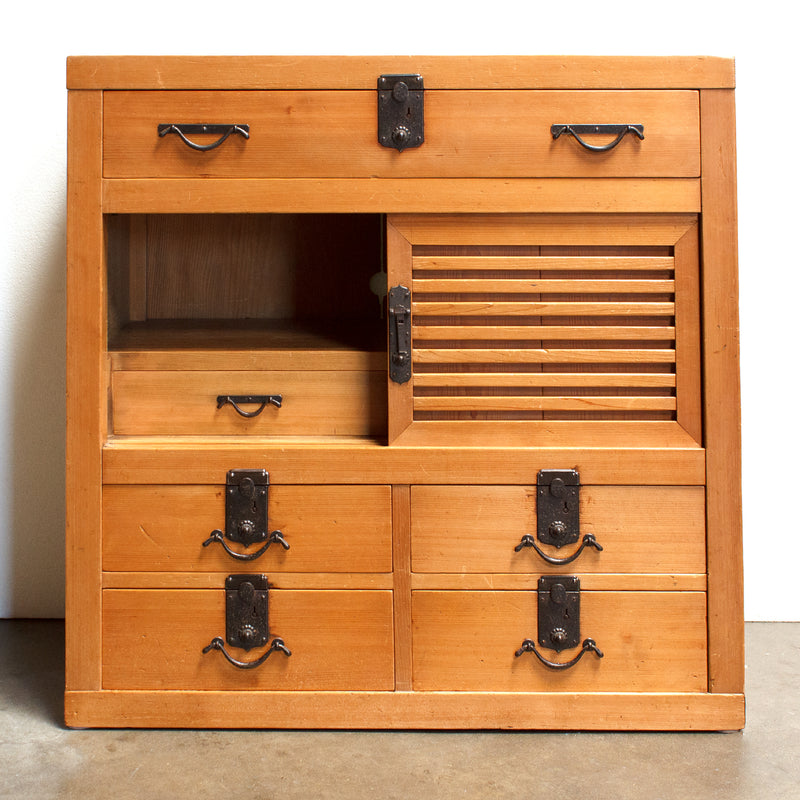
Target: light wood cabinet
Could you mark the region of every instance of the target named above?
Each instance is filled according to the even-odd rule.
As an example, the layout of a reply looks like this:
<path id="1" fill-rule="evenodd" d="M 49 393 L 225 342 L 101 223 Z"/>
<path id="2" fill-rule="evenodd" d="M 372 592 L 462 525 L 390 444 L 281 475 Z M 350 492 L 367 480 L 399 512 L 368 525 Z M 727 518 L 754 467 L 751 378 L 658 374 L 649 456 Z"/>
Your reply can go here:
<path id="1" fill-rule="evenodd" d="M 711 58 L 404 57 L 273 58 L 75 57 L 69 59 L 67 557 L 66 723 L 70 726 L 607 729 L 731 729 L 744 725 L 733 63 Z M 393 102 L 406 114 L 386 136 L 384 115 Z"/>

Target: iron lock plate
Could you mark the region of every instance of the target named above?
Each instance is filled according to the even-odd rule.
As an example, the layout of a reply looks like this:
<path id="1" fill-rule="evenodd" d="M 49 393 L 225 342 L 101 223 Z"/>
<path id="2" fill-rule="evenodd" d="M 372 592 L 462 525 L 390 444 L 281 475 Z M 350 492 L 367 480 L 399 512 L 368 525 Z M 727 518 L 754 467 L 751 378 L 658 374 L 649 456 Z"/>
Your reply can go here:
<path id="1" fill-rule="evenodd" d="M 389 374 L 392 381 L 403 384 L 411 379 L 411 292 L 406 286 L 396 286 L 389 289 L 388 296 Z"/>
<path id="2" fill-rule="evenodd" d="M 269 586 L 267 576 L 262 574 L 228 575 L 225 583 L 226 605 L 226 639 L 229 645 L 247 650 L 267 644 L 269 637 L 268 601 Z"/>
<path id="3" fill-rule="evenodd" d="M 378 80 L 378 140 L 381 145 L 397 149 L 400 153 L 405 149 L 419 147 L 424 141 L 424 96 L 423 77 L 417 73 L 404 75 L 381 75 Z"/>
<path id="4" fill-rule="evenodd" d="M 555 546 L 559 548 L 567 544 L 577 542 L 580 536 L 579 501 L 580 478 L 577 470 L 540 470 L 537 477 L 537 537 L 543 543 Z"/>
<path id="5" fill-rule="evenodd" d="M 264 470 L 251 470 L 241 469 L 228 471 L 226 481 L 226 494 L 225 535 L 230 540 L 248 546 L 255 543 L 265 541 L 268 537 L 268 505 L 269 473 Z"/>
<path id="6" fill-rule="evenodd" d="M 580 580 L 573 576 L 542 576 L 538 583 L 538 643 L 543 647 L 556 650 L 557 652 L 579 646 L 581 642 L 580 631 Z"/>

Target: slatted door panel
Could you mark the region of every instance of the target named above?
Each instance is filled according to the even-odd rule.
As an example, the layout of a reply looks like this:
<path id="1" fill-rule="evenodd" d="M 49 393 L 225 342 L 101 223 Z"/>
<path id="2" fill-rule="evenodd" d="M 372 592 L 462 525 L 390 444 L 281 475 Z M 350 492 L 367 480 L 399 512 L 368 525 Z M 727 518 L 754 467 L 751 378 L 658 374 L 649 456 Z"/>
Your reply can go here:
<path id="1" fill-rule="evenodd" d="M 390 390 L 390 441 L 413 422 L 446 421 L 523 420 L 677 422 L 697 440 L 701 439 L 700 391 L 697 238 L 694 220 L 663 215 L 638 227 L 622 216 L 528 217 L 503 226 L 489 215 L 472 217 L 411 217 L 390 219 L 388 246 L 390 282 L 411 288 L 411 381 Z"/>
<path id="2" fill-rule="evenodd" d="M 413 419 L 674 419 L 676 412 L 675 287 L 673 255 L 661 248 L 596 250 L 560 248 L 558 255 L 542 255 L 548 248 L 537 248 L 538 255 L 438 255 L 430 251 L 413 255 L 412 318 L 414 390 Z"/>

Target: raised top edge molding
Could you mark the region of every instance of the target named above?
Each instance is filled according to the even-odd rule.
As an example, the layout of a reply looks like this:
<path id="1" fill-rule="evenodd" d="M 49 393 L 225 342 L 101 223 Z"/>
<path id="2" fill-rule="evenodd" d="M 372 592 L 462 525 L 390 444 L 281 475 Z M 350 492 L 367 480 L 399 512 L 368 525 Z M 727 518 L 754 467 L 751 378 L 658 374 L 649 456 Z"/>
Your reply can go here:
<path id="1" fill-rule="evenodd" d="M 426 89 L 679 89 L 735 88 L 734 59 L 703 56 L 388 56 L 72 56 L 67 58 L 67 88 L 88 90 L 209 89 L 249 90 L 284 89 L 318 89 L 375 90 L 378 75 L 393 73 L 422 73 Z"/>

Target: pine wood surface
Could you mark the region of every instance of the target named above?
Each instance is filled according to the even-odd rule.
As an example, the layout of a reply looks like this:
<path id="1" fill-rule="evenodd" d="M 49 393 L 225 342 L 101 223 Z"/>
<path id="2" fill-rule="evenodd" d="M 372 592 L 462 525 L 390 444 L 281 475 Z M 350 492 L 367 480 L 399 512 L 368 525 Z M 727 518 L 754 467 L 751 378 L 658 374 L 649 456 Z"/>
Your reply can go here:
<path id="1" fill-rule="evenodd" d="M 416 691 L 643 691 L 707 691 L 705 594 L 692 592 L 580 592 L 580 636 L 593 638 L 605 656 L 601 659 L 588 652 L 571 670 L 552 670 L 541 664 L 531 652 L 515 658 L 515 652 L 526 638 L 537 639 L 537 596 L 535 592 L 442 592 L 414 591 L 412 599 L 413 623 L 413 684 Z M 559 654 L 544 648 L 541 653 L 551 661 L 569 661 L 577 652 L 573 650 Z"/>
<path id="2" fill-rule="evenodd" d="M 522 486 L 412 486 L 411 517 L 412 567 L 415 572 L 443 573 L 562 573 L 566 570 L 595 573 L 701 573 L 705 571 L 705 507 L 703 487 L 582 487 L 580 491 L 580 537 L 577 543 L 558 548 L 536 542 L 551 557 L 564 558 L 579 548 L 583 534 L 592 533 L 604 549 L 586 548 L 575 562 L 566 567 L 554 567 L 548 564 L 530 547 L 514 552 L 523 535 L 536 533 L 536 485 Z"/>
<path id="3" fill-rule="evenodd" d="M 104 116 L 104 177 L 133 177 L 441 177 L 697 177 L 700 169 L 697 92 L 645 92 L 425 91 L 425 145 L 402 154 L 391 148 L 376 147 L 377 103 L 373 92 L 283 90 L 278 92 L 106 92 Z M 611 151 L 601 154 L 589 152 L 568 137 L 553 141 L 549 126 L 559 123 L 596 123 L 608 121 L 644 125 L 645 140 L 630 136 Z M 249 139 L 233 135 L 214 151 L 202 152 L 191 149 L 175 135 L 158 137 L 158 124 L 165 122 L 177 124 L 193 122 L 250 125 Z M 318 131 L 330 128 L 330 119 L 336 120 L 337 136 L 320 136 Z M 200 135 L 197 142 L 212 143 L 218 136 Z M 597 137 L 602 145 L 614 137 Z"/>
<path id="4" fill-rule="evenodd" d="M 390 690 L 394 687 L 393 664 L 392 597 L 389 591 L 269 590 L 268 604 L 270 635 L 282 638 L 293 655 L 274 653 L 260 667 L 244 671 L 232 665 L 218 651 L 201 652 L 216 635 L 225 638 L 225 589 L 212 590 L 135 590 L 111 589 L 103 591 L 103 688 L 180 689 L 362 690 Z M 257 659 L 266 647 L 249 652 L 233 647 L 232 656 L 243 662 Z"/>
<path id="5" fill-rule="evenodd" d="M 246 178 L 211 181 L 200 178 L 180 178 L 162 179 L 145 178 L 141 179 L 105 179 L 102 184 L 104 208 L 113 213 L 323 213 L 519 213 L 526 212 L 551 213 L 697 213 L 701 209 L 699 180 L 694 178 L 612 178 L 592 179 L 570 178 L 416 178 L 413 183 L 403 178 Z"/>
<path id="6" fill-rule="evenodd" d="M 460 56 L 173 56 L 78 56 L 67 58 L 67 88 L 72 89 L 351 89 L 375 90 L 378 75 L 422 73 L 427 87 L 461 89 L 484 88 L 598 89 L 665 88 L 734 88 L 734 63 L 733 59 L 703 56 L 656 57 L 640 56 L 472 56 L 467 59 Z"/>
<path id="7" fill-rule="evenodd" d="M 225 531 L 225 491 L 223 474 L 217 486 L 105 486 L 103 493 L 103 567 L 105 571 L 128 572 L 140 571 L 203 572 L 237 571 L 244 568 L 267 572 L 388 573 L 392 571 L 392 508 L 390 487 L 367 485 L 345 486 L 334 485 L 270 486 L 268 497 L 269 531 L 280 530 L 290 547 L 288 551 L 275 542 L 258 560 L 243 565 L 228 555 L 218 542 L 203 548 L 203 543 L 215 529 Z M 245 547 L 225 539 L 229 547 L 242 554 L 257 552 L 265 543 Z"/>

